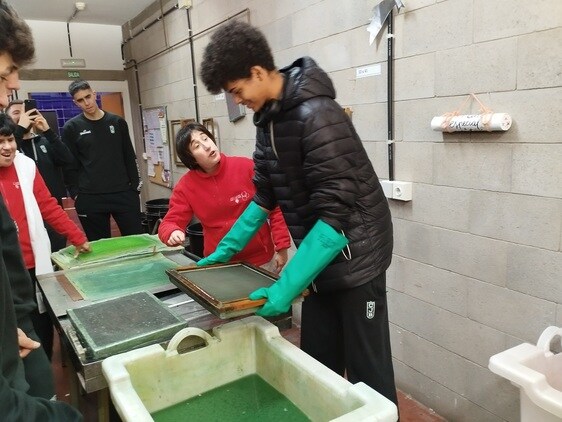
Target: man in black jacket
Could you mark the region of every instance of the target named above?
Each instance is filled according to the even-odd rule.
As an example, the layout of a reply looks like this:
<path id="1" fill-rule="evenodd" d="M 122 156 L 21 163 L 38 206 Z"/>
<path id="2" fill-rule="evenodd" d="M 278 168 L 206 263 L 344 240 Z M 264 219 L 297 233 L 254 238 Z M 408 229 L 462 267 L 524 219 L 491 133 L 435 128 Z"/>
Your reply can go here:
<path id="1" fill-rule="evenodd" d="M 267 298 L 267 302 L 256 314 L 265 316 L 272 315 L 288 310 L 293 299 L 309 286 L 312 293 L 304 300 L 302 311 L 301 349 L 352 382 L 364 382 L 397 404 L 390 344 L 385 275 L 392 258 L 393 237 L 390 211 L 380 183 L 362 143 L 349 118 L 335 100 L 335 91 L 329 76 L 309 57 L 303 57 L 284 69 L 276 69 L 269 45 L 260 31 L 246 23 L 233 21 L 219 28 L 213 35 L 202 60 L 201 77 L 210 93 L 217 93 L 224 89 L 232 94 L 236 102 L 252 109 L 257 130 L 256 148 L 254 153 L 256 194 L 251 204 L 220 243 L 214 253 L 200 261 L 198 265 L 226 262 L 256 231 L 274 206 L 279 204 L 298 250 L 274 285 L 251 293 L 250 299 Z"/>
<path id="2" fill-rule="evenodd" d="M 25 111 L 23 100 L 12 100 L 5 111 L 18 126 L 14 135 L 20 152 L 33 159 L 52 196 L 56 198 L 58 203 L 62 206 L 62 199 L 67 196 L 62 171 L 65 166 L 73 163 L 74 157 L 68 148 L 62 141 L 56 132 L 51 128 L 43 115 L 36 109 Z M 51 251 L 55 252 L 65 247 L 67 242 L 65 237 L 61 235 L 46 224 L 46 226 L 51 244 Z"/>
<path id="3" fill-rule="evenodd" d="M 66 122 L 63 128 L 62 139 L 75 157 L 74 164 L 65 168 L 65 177 L 71 197 L 76 198 L 75 208 L 85 232 L 90 241 L 111 237 L 110 217 L 113 217 L 122 235 L 141 234 L 142 230 L 139 193 L 141 185 L 139 171 L 135 153 L 129 134 L 128 126 L 123 118 L 100 109 L 96 100 L 96 93 L 86 80 L 76 80 L 69 85 L 69 92 L 73 97 L 74 103 L 84 112 Z"/>

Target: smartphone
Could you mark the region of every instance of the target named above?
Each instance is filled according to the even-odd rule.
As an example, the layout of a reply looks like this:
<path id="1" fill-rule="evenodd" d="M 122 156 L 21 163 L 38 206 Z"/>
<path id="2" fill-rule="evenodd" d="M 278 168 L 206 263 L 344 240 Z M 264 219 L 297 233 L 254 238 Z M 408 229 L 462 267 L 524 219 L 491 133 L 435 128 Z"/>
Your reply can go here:
<path id="1" fill-rule="evenodd" d="M 24 102 L 24 108 L 25 112 L 30 111 L 28 110 L 36 109 L 37 108 L 37 104 L 35 99 L 25 99 Z M 35 115 L 38 113 L 36 112 L 35 112 L 30 115 Z"/>

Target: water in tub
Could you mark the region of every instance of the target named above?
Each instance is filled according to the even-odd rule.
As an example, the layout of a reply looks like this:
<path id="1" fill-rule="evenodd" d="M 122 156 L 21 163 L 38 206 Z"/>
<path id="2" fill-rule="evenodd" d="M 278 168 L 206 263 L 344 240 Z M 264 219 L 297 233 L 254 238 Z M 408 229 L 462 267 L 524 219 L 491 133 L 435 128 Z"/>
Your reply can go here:
<path id="1" fill-rule="evenodd" d="M 165 409 L 155 412 L 152 416 L 156 422 L 175 422 L 183 420 L 196 421 L 221 421 L 238 422 L 263 421 L 274 422 L 289 421 L 293 422 L 310 421 L 300 410 L 283 395 L 257 375 L 251 375 L 214 389 Z"/>

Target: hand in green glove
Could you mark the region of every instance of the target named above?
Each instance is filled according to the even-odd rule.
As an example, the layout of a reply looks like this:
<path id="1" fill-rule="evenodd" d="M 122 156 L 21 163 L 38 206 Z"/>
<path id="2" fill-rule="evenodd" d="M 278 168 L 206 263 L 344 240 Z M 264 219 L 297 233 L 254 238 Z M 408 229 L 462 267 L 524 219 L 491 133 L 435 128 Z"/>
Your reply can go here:
<path id="1" fill-rule="evenodd" d="M 228 262 L 234 255 L 242 250 L 266 221 L 268 214 L 269 213 L 252 201 L 236 221 L 229 231 L 218 244 L 216 249 L 213 253 L 197 262 L 196 265 L 201 266 Z"/>
<path id="2" fill-rule="evenodd" d="M 306 235 L 293 258 L 289 262 L 281 274 L 280 278 L 270 287 L 257 289 L 249 295 L 249 299 L 254 300 L 267 298 L 266 302 L 262 308 L 255 313 L 260 316 L 275 316 L 288 311 L 293 301 L 338 254 L 348 243 L 346 237 L 335 231 L 332 227 L 319 219 L 310 232 Z"/>

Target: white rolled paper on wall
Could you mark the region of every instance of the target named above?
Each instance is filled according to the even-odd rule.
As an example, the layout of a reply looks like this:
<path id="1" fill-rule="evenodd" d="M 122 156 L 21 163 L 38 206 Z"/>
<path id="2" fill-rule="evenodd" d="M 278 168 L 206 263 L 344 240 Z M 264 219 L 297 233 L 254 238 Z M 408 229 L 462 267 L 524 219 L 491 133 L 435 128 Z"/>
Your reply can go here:
<path id="1" fill-rule="evenodd" d="M 507 131 L 511 126 L 512 120 L 509 114 L 505 113 L 488 113 L 484 114 L 460 115 L 444 115 L 434 117 L 431 121 L 431 128 L 435 131 L 451 132 L 462 131 Z"/>

